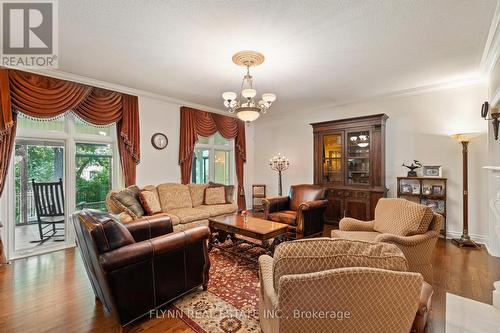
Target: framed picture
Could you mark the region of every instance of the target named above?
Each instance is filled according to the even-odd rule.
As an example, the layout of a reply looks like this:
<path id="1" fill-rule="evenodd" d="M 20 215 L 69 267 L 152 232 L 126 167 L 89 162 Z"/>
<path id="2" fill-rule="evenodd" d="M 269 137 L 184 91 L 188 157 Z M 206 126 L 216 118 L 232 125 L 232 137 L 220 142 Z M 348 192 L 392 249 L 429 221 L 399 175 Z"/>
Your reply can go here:
<path id="1" fill-rule="evenodd" d="M 420 194 L 420 185 L 418 184 L 413 184 L 412 187 L 412 194 L 416 194 L 416 195 Z"/>
<path id="2" fill-rule="evenodd" d="M 442 166 L 423 166 L 423 176 L 426 177 L 442 177 Z"/>
<path id="3" fill-rule="evenodd" d="M 428 186 L 423 186 L 422 191 L 423 194 L 426 195 L 432 195 L 433 192 L 432 187 Z"/>
<path id="4" fill-rule="evenodd" d="M 401 187 L 401 193 L 406 194 L 411 194 L 412 192 L 412 186 L 409 184 L 402 184 Z"/>
<path id="5" fill-rule="evenodd" d="M 443 186 L 441 185 L 433 185 L 432 188 L 432 194 L 435 195 L 442 195 L 443 190 Z"/>

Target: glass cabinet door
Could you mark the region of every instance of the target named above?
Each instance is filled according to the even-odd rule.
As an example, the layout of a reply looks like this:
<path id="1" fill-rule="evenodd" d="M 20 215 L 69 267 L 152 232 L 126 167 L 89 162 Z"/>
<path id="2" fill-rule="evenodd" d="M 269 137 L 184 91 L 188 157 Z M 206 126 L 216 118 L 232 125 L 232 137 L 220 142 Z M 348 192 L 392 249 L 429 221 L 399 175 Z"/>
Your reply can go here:
<path id="1" fill-rule="evenodd" d="M 332 134 L 328 134 L 323 136 L 323 147 L 322 151 L 323 155 L 322 172 L 322 181 L 330 183 L 343 183 L 343 146 L 343 140 L 342 133 L 334 133 Z"/>
<path id="2" fill-rule="evenodd" d="M 371 134 L 369 130 L 365 130 L 363 131 L 359 131 L 347 132 L 346 142 L 347 150 L 346 148 L 347 168 L 347 178 L 346 180 L 348 184 L 359 185 L 370 185 L 370 162 L 371 138 Z"/>

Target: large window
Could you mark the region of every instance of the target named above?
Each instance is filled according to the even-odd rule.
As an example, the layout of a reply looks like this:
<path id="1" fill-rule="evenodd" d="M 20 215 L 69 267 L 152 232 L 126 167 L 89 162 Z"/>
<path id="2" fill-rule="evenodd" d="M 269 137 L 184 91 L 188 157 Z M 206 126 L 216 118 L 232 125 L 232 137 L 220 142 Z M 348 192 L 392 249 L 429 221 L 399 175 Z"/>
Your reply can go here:
<path id="1" fill-rule="evenodd" d="M 67 228 L 68 218 L 75 210 L 85 208 L 105 210 L 105 198 L 111 187 L 120 185 L 118 178 L 119 169 L 113 159 L 117 154 L 115 126 L 106 127 L 94 126 L 81 120 L 70 113 L 64 116 L 49 120 L 34 120 L 19 113 L 14 156 L 11 166 L 13 172 L 6 189 L 10 198 L 9 222 L 7 226 L 9 237 L 8 256 L 12 258 L 43 252 L 45 248 L 56 246 L 62 242 L 69 245 L 74 244 L 71 228 Z M 58 226 L 57 237 L 42 238 L 39 231 L 40 226 L 35 203 L 35 194 L 32 187 L 32 182 L 40 183 L 57 182 L 60 178 L 63 182 L 65 217 Z M 44 199 L 52 193 L 37 194 L 42 203 L 52 204 L 50 199 Z"/>
<path id="2" fill-rule="evenodd" d="M 228 185 L 233 184 L 234 172 L 234 140 L 227 140 L 218 133 L 217 133 L 209 137 L 200 137 L 195 147 L 192 174 L 192 183 L 206 183 L 211 181 Z"/>

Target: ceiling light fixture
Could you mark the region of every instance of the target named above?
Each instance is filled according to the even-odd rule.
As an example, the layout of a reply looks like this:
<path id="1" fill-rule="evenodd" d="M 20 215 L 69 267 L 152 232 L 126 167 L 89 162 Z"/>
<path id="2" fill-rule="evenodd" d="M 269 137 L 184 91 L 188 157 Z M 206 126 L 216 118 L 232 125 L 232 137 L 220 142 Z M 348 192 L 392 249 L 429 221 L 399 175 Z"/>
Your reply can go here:
<path id="1" fill-rule="evenodd" d="M 255 51 L 242 51 L 237 53 L 232 57 L 232 61 L 237 65 L 246 67 L 247 71 L 243 79 L 240 90 L 240 96 L 234 92 L 224 92 L 222 95 L 225 107 L 232 113 L 236 112 L 237 117 L 243 121 L 248 122 L 256 120 L 261 114 L 265 114 L 272 104 L 276 99 L 276 95 L 272 93 L 264 93 L 259 101 L 255 102 L 254 98 L 257 94 L 257 92 L 253 87 L 253 77 L 250 73 L 250 67 L 257 66 L 264 62 L 264 55 Z"/>

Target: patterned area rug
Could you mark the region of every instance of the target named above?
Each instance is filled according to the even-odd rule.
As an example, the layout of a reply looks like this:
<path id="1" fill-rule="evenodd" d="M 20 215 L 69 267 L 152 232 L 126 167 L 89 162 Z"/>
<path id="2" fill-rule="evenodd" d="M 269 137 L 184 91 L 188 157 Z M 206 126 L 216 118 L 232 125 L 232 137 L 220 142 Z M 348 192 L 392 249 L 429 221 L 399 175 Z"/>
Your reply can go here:
<path id="1" fill-rule="evenodd" d="M 238 245 L 239 252 L 247 259 L 214 248 L 210 253 L 211 266 L 209 283 L 207 291 L 200 290 L 189 294 L 178 300 L 173 305 L 182 312 L 181 318 L 197 332 L 226 333 L 260 332 L 258 317 L 258 265 L 254 259 L 265 251 L 260 248 L 252 248 L 247 244 Z M 231 247 L 230 240 L 223 244 Z"/>

